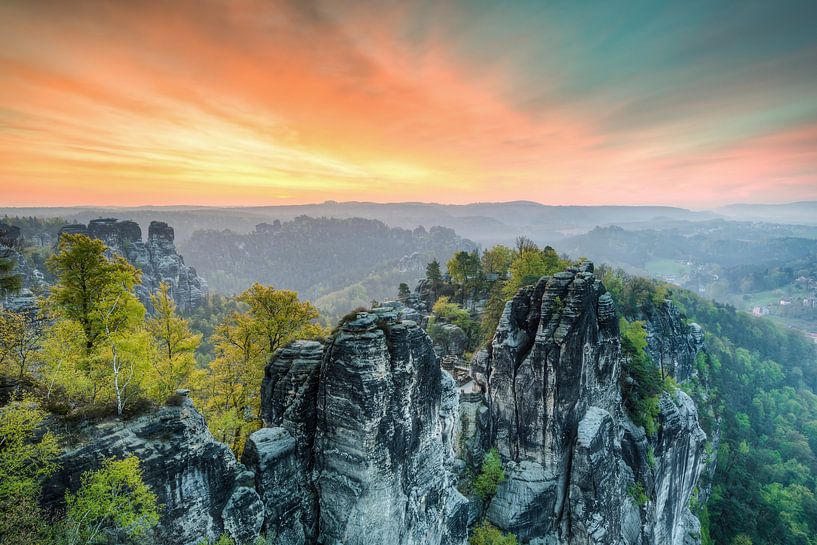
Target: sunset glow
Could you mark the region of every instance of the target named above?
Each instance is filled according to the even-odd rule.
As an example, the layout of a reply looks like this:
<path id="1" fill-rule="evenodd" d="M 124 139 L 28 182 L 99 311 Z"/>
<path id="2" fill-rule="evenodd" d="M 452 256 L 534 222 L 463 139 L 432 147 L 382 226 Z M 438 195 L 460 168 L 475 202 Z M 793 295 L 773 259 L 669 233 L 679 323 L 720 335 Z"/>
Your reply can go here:
<path id="1" fill-rule="evenodd" d="M 623 11 L 599 6 L 594 11 L 557 3 L 401 3 L 202 0 L 162 2 L 3 2 L 0 6 L 0 181 L 3 205 L 290 204 L 336 200 L 470 202 L 524 199 L 550 204 L 678 204 L 702 208 L 726 203 L 817 199 L 817 32 L 813 31 L 815 4 L 738 4 L 728 18 L 712 2 L 684 12 L 652 2 Z"/>

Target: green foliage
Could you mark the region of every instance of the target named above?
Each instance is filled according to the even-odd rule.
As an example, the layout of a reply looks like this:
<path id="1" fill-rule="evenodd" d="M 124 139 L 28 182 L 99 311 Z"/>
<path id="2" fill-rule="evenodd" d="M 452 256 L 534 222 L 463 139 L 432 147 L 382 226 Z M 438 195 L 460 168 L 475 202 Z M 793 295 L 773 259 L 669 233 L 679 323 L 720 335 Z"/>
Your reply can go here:
<path id="1" fill-rule="evenodd" d="M 47 374 L 51 383 L 77 395 L 86 403 L 95 403 L 101 398 L 114 399 L 118 415 L 123 415 L 126 404 L 135 398 L 147 374 L 150 359 L 151 341 L 144 329 L 145 310 L 132 291 L 140 279 L 140 272 L 119 255 L 108 260 L 105 245 L 100 241 L 79 234 L 61 236 L 56 254 L 51 257 L 49 265 L 59 281 L 52 288 L 48 303 L 55 320 L 49 332 L 51 349 L 45 351 L 46 357 Z M 64 361 L 60 356 L 61 346 L 69 347 L 71 357 Z M 79 335 L 79 339 L 67 338 L 66 334 Z M 80 379 L 78 383 L 70 383 L 75 377 Z"/>
<path id="2" fill-rule="evenodd" d="M 0 373 L 12 376 L 16 376 L 21 380 L 29 373 L 33 364 L 38 360 L 40 345 L 43 334 L 43 320 L 40 314 L 21 313 L 0 309 Z"/>
<path id="3" fill-rule="evenodd" d="M 646 432 L 650 435 L 654 435 L 657 431 L 657 418 L 659 410 L 658 400 L 663 389 L 663 382 L 658 369 L 652 362 L 646 352 L 647 340 L 643 322 L 639 321 L 628 322 L 625 318 L 620 318 L 621 343 L 622 351 L 625 357 L 622 373 L 622 392 L 625 405 L 634 423 L 644 427 Z"/>
<path id="4" fill-rule="evenodd" d="M 18 245 L 17 235 L 19 235 L 19 230 L 4 223 L 0 223 L 0 298 L 4 298 L 7 294 L 17 292 L 22 286 L 22 278 L 15 271 L 17 264 L 13 248 Z"/>
<path id="5" fill-rule="evenodd" d="M 711 497 L 706 507 L 710 534 L 716 543 L 753 543 L 757 545 L 813 543 L 813 536 L 817 535 L 817 503 L 813 500 L 817 485 L 817 382 L 817 356 L 813 342 L 795 331 L 780 328 L 768 320 L 755 318 L 737 311 L 732 307 L 707 301 L 687 292 L 679 291 L 673 296 L 687 316 L 702 325 L 706 333 L 707 354 L 696 359 L 698 377 L 692 383 L 693 396 L 698 404 L 705 430 L 710 433 L 717 415 L 721 418 L 721 443 L 718 452 L 718 470 L 715 475 Z"/>
<path id="6" fill-rule="evenodd" d="M 163 282 L 158 292 L 150 296 L 155 313 L 146 320 L 146 327 L 152 338 L 155 345 L 154 357 L 152 359 L 152 374 L 149 386 L 153 399 L 164 400 L 181 388 L 187 386 L 195 365 L 195 352 L 201 340 L 201 335 L 193 334 L 190 330 L 188 321 L 176 314 L 176 305 L 169 292 L 169 286 Z"/>
<path id="7" fill-rule="evenodd" d="M 298 338 L 315 338 L 325 336 L 325 331 L 314 322 L 319 313 L 309 302 L 300 302 L 296 293 L 256 284 L 237 297 L 247 311 L 230 313 L 215 329 L 210 341 L 213 345 L 216 356 L 204 373 L 196 379 L 195 390 L 211 431 L 217 439 L 230 445 L 236 454 L 240 455 L 247 437 L 260 426 L 260 390 L 265 364 L 278 349 Z"/>
<path id="8" fill-rule="evenodd" d="M 628 494 L 636 503 L 640 507 L 642 507 L 648 503 L 650 499 L 646 493 L 644 489 L 643 483 L 641 481 L 630 484 L 627 489 Z"/>
<path id="9" fill-rule="evenodd" d="M 404 301 L 404 303 L 411 294 L 410 288 L 407 283 L 401 282 L 398 287 L 398 296 L 399 300 Z"/>
<path id="10" fill-rule="evenodd" d="M 629 357 L 628 365 L 644 363 L 631 356 L 639 353 L 644 341 L 631 324 L 669 295 L 688 318 L 700 324 L 706 332 L 706 350 L 696 357 L 697 376 L 682 386 L 696 401 L 702 426 L 711 438 L 717 425 L 721 433 L 717 470 L 712 483 L 712 494 L 705 506 L 697 505 L 697 513 L 702 523 L 702 543 L 753 543 L 757 545 L 812 545 L 817 534 L 817 506 L 814 502 L 814 492 L 817 488 L 817 381 L 817 355 L 814 344 L 797 331 L 780 328 L 768 320 L 754 318 L 730 306 L 711 302 L 683 290 L 672 290 L 655 281 L 636 278 L 601 266 L 597 272 L 616 301 L 619 311 L 633 321 L 622 323 L 622 348 Z M 640 394 L 622 384 L 625 402 L 632 413 L 648 415 L 653 407 L 641 403 L 655 398 L 648 394 L 662 388 L 672 391 L 675 384 L 647 374 L 647 381 L 639 381 L 650 388 Z M 643 418 L 646 428 L 650 427 L 649 418 Z"/>
<path id="11" fill-rule="evenodd" d="M 116 540 L 118 536 L 137 538 L 142 536 L 159 522 L 159 509 L 156 496 L 143 481 L 138 458 L 130 456 L 121 460 L 110 458 L 104 461 L 101 468 L 95 471 L 88 471 L 82 475 L 81 485 L 76 494 L 66 492 L 66 502 L 67 506 L 65 528 L 69 543 L 103 543 Z"/>
<path id="12" fill-rule="evenodd" d="M 507 299 L 512 298 L 521 287 L 536 283 L 542 276 L 550 275 L 563 270 L 570 265 L 569 261 L 560 258 L 554 249 L 549 246 L 540 251 L 535 245 L 527 245 L 517 254 L 510 267 L 510 277 L 504 288 L 504 294 Z"/>
<path id="13" fill-rule="evenodd" d="M 440 297 L 433 306 L 432 313 L 428 320 L 427 332 L 434 342 L 443 346 L 448 346 L 451 340 L 448 336 L 447 330 L 441 326 L 447 323 L 457 325 L 466 335 L 468 342 L 467 349 L 471 350 L 480 338 L 480 324 L 476 320 L 472 318 L 470 313 L 459 305 L 455 303 L 451 303 L 448 297 Z"/>
<path id="14" fill-rule="evenodd" d="M 430 281 L 433 285 L 442 281 L 442 277 L 441 268 L 439 262 L 435 259 L 427 264 L 426 271 L 426 279 Z"/>
<path id="15" fill-rule="evenodd" d="M 453 283 L 457 286 L 461 295 L 461 299 L 463 306 L 469 297 L 473 298 L 481 286 L 483 278 L 482 264 L 480 260 L 479 254 L 476 250 L 472 252 L 459 251 L 447 262 L 447 269 Z"/>
<path id="16" fill-rule="evenodd" d="M 110 260 L 105 256 L 106 248 L 103 242 L 80 234 L 67 234 L 60 237 L 58 252 L 49 259 L 49 267 L 59 280 L 51 291 L 50 302 L 58 317 L 75 321 L 81 325 L 85 337 L 86 353 L 90 355 L 101 337 L 105 335 L 106 324 L 116 329 L 114 324 L 129 320 L 128 312 L 135 299 L 131 292 L 134 286 L 140 282 L 140 272 L 119 255 Z M 113 314 L 108 314 L 113 306 Z"/>
<path id="17" fill-rule="evenodd" d="M 483 313 L 481 323 L 481 329 L 483 333 L 483 341 L 490 344 L 500 320 L 506 304 L 506 299 L 504 295 L 504 282 L 500 282 L 495 283 L 490 289 Z"/>
<path id="18" fill-rule="evenodd" d="M 510 533 L 504 533 L 487 521 L 484 521 L 476 526 L 468 540 L 469 545 L 518 545 L 517 537 Z"/>
<path id="19" fill-rule="evenodd" d="M 57 468 L 56 460 L 60 451 L 56 438 L 50 431 L 37 438 L 37 430 L 46 416 L 30 398 L 9 403 L 0 409 L 0 542 L 8 544 L 36 544 L 41 542 L 47 529 L 44 524 L 44 518 L 38 503 L 41 481 L 51 475 Z"/>
<path id="20" fill-rule="evenodd" d="M 494 274 L 502 279 L 508 272 L 515 256 L 514 251 L 509 247 L 501 245 L 496 245 L 491 248 L 484 251 L 481 260 L 483 270 L 485 274 Z"/>
<path id="21" fill-rule="evenodd" d="M 547 246 L 544 250 L 540 250 L 533 242 L 521 236 L 517 243 L 517 248 L 513 255 L 506 272 L 511 276 L 506 280 L 500 280 L 490 287 L 488 298 L 482 320 L 482 327 L 485 342 L 490 341 L 500 320 L 506 302 L 512 298 L 521 287 L 534 284 L 543 276 L 554 274 L 567 268 L 570 264 L 569 260 L 561 259 L 553 248 Z M 510 249 L 503 247 L 492 248 L 503 257 L 491 261 L 501 261 L 508 257 L 507 253 Z"/>
<path id="22" fill-rule="evenodd" d="M 497 488 L 500 483 L 505 480 L 505 475 L 500 456 L 495 448 L 486 453 L 479 473 L 474 480 L 474 490 L 478 496 L 487 502 L 496 494 Z"/>

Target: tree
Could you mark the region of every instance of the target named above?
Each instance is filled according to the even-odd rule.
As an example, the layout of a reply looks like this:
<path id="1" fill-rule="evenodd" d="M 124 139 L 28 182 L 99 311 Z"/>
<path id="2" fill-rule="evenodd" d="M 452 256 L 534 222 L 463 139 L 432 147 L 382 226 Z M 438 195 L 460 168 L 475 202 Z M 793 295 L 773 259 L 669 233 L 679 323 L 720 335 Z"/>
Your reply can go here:
<path id="1" fill-rule="evenodd" d="M 14 373 L 21 380 L 28 370 L 40 347 L 40 342 L 43 336 L 43 328 L 41 316 L 14 312 L 9 310 L 0 310 L 0 370 L 10 375 Z"/>
<path id="2" fill-rule="evenodd" d="M 426 279 L 434 285 L 439 284 L 442 280 L 442 275 L 440 265 L 438 261 L 434 259 L 427 265 L 426 270 Z"/>
<path id="3" fill-rule="evenodd" d="M 497 276 L 497 279 L 501 279 L 506 275 L 515 256 L 514 251 L 506 246 L 502 245 L 496 245 L 491 248 L 484 251 L 481 260 L 483 270 L 485 274 L 493 274 Z"/>
<path id="4" fill-rule="evenodd" d="M 140 272 L 120 256 L 109 259 L 104 255 L 107 249 L 102 242 L 83 235 L 63 235 L 58 244 L 58 252 L 49 259 L 49 265 L 58 278 L 49 299 L 56 320 L 51 331 L 60 335 L 77 329 L 63 322 L 73 322 L 80 328 L 83 356 L 72 362 L 75 371 L 84 376 L 83 384 L 90 386 L 90 391 L 80 392 L 91 402 L 95 402 L 99 394 L 109 388 L 116 401 L 117 413 L 122 416 L 126 404 L 143 378 L 149 354 L 150 340 L 143 330 L 144 307 L 134 295 L 133 289 L 140 279 Z M 52 380 L 69 390 L 73 389 L 72 385 L 66 384 L 59 373 L 52 373 Z M 51 370 L 62 369 L 62 362 L 45 362 Z"/>
<path id="5" fill-rule="evenodd" d="M 57 439 L 50 431 L 38 437 L 37 431 L 46 416 L 30 398 L 10 402 L 0 409 L 0 542 L 12 545 L 33 545 L 41 543 L 46 529 L 39 504 L 40 486 L 41 481 L 51 475 L 57 468 L 56 460 L 60 452 Z"/>
<path id="6" fill-rule="evenodd" d="M 240 454 L 247 436 L 260 425 L 260 389 L 264 368 L 269 359 L 278 349 L 299 338 L 314 338 L 324 334 L 324 330 L 313 321 L 318 317 L 318 310 L 309 303 L 299 301 L 296 292 L 279 290 L 256 283 L 237 298 L 247 306 L 247 312 L 233 312 L 216 328 L 210 341 L 214 346 L 216 357 L 209 367 L 207 376 L 198 388 L 205 400 L 204 406 L 210 428 L 216 437 L 229 444 L 236 453 Z"/>
<path id="7" fill-rule="evenodd" d="M 235 312 L 217 327 L 211 340 L 214 344 L 216 357 L 211 364 L 202 390 L 205 398 L 204 408 L 211 431 L 216 438 L 230 445 L 234 452 L 241 453 L 244 441 L 251 431 L 255 417 L 261 409 L 258 397 L 263 376 L 265 347 L 258 337 L 254 322 L 248 314 Z"/>
<path id="8" fill-rule="evenodd" d="M 57 277 L 57 283 L 53 286 L 49 302 L 56 310 L 59 317 L 76 321 L 82 326 L 87 356 L 91 355 L 100 337 L 105 334 L 106 320 L 109 327 L 120 319 L 127 306 L 125 299 L 119 302 L 118 298 L 127 299 L 126 293 L 131 291 L 140 281 L 141 272 L 119 255 L 109 260 L 105 255 L 107 248 L 103 242 L 80 234 L 63 234 L 59 240 L 56 253 L 49 258 L 48 266 Z M 116 312 L 109 313 L 111 306 L 116 307 Z"/>
<path id="9" fill-rule="evenodd" d="M 400 283 L 398 289 L 398 298 L 400 301 L 405 303 L 408 298 L 411 294 L 411 291 L 407 283 Z"/>
<path id="10" fill-rule="evenodd" d="M 515 248 L 517 256 L 521 255 L 526 252 L 531 251 L 538 251 L 539 249 L 535 242 L 529 238 L 525 236 L 520 236 L 515 239 Z"/>
<path id="11" fill-rule="evenodd" d="M 448 261 L 447 266 L 448 272 L 453 282 L 459 284 L 462 296 L 462 304 L 464 305 L 468 294 L 473 295 L 477 287 L 477 281 L 482 272 L 480 259 L 476 251 L 471 253 L 464 251 L 459 251 Z"/>
<path id="12" fill-rule="evenodd" d="M 22 287 L 22 278 L 14 272 L 17 265 L 14 249 L 19 235 L 19 228 L 2 223 L 0 223 L 0 298 L 17 291 Z"/>
<path id="13" fill-rule="evenodd" d="M 150 297 L 155 312 L 146 320 L 146 328 L 151 335 L 156 348 L 155 355 L 152 362 L 153 374 L 150 387 L 157 399 L 165 399 L 179 389 L 186 385 L 195 367 L 195 353 L 201 341 L 202 336 L 191 332 L 188 321 L 177 314 L 176 305 L 170 294 L 168 285 L 162 282 L 158 291 Z"/>
<path id="14" fill-rule="evenodd" d="M 512 298 L 521 287 L 535 283 L 543 276 L 553 274 L 562 270 L 568 266 L 569 262 L 559 258 L 554 249 L 548 246 L 543 250 L 524 248 L 516 257 L 510 267 L 510 278 L 504 288 L 504 294 L 508 300 Z"/>
<path id="15" fill-rule="evenodd" d="M 159 520 L 157 497 L 144 482 L 138 458 L 132 455 L 121 460 L 109 458 L 104 461 L 100 469 L 86 472 L 82 475 L 80 487 L 75 494 L 66 492 L 66 532 L 70 545 L 82 543 L 91 544 L 117 540 L 124 536 L 131 538 L 138 538 L 144 536 L 148 530 L 158 524 Z"/>
<path id="16" fill-rule="evenodd" d="M 319 317 L 319 312 L 311 303 L 299 301 L 297 293 L 292 291 L 284 290 L 277 290 L 271 286 L 264 286 L 256 282 L 247 290 L 238 296 L 238 300 L 248 305 L 253 328 L 264 343 L 264 349 L 268 357 L 273 355 L 278 349 L 298 338 L 318 336 L 324 331 L 313 322 Z"/>
<path id="17" fill-rule="evenodd" d="M 622 369 L 622 395 L 626 407 L 635 424 L 643 426 L 649 435 L 654 435 L 657 431 L 657 422 L 659 397 L 663 389 L 663 381 L 659 371 L 647 354 L 647 334 L 643 322 L 639 321 L 629 322 L 622 317 L 619 321 L 620 325 L 622 354 L 626 355 Z"/>

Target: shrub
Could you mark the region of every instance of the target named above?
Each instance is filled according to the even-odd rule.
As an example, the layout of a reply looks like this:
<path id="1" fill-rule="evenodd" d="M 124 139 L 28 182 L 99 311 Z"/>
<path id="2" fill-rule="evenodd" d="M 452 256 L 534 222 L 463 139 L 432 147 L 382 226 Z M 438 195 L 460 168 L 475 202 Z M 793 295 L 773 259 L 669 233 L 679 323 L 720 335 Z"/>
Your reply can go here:
<path id="1" fill-rule="evenodd" d="M 636 503 L 639 507 L 643 507 L 650 499 L 645 492 L 643 484 L 639 481 L 628 486 L 627 492 L 630 496 Z"/>
<path id="2" fill-rule="evenodd" d="M 486 521 L 475 527 L 468 541 L 470 545 L 517 545 L 518 542 L 516 536 L 510 533 L 503 533 L 497 528 Z"/>
<path id="3" fill-rule="evenodd" d="M 495 494 L 497 490 L 498 484 L 505 480 L 505 475 L 500 456 L 496 449 L 491 449 L 485 456 L 481 467 L 481 471 L 474 481 L 474 490 L 478 496 L 484 500 L 489 501 Z"/>

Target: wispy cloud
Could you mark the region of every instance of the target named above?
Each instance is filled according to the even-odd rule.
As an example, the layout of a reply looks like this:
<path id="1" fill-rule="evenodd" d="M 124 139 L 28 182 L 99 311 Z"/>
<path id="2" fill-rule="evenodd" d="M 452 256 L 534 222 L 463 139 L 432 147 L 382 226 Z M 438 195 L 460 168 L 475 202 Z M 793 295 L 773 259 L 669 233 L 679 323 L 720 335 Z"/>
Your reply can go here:
<path id="1" fill-rule="evenodd" d="M 416 200 L 456 202 L 523 199 L 554 203 L 667 203 L 706 206 L 735 201 L 817 198 L 817 73 L 817 38 L 807 28 L 814 3 L 800 2 L 772 10 L 767 3 L 742 3 L 733 9 L 713 2 L 660 7 L 660 2 L 588 9 L 575 3 L 407 3 L 226 0 L 118 2 L 86 1 L 4 2 L 0 7 L 0 180 L 3 204 L 141 203 L 250 204 L 336 200 Z"/>

